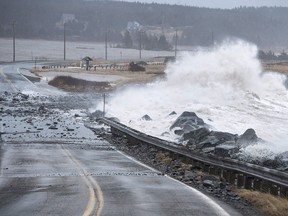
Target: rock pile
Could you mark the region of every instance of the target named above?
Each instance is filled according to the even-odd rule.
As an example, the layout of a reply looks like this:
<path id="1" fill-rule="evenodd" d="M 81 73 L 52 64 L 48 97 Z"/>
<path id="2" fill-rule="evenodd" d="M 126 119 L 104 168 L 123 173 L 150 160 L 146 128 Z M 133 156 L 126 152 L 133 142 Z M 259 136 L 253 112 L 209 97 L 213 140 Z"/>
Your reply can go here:
<path id="1" fill-rule="evenodd" d="M 238 196 L 233 190 L 233 186 L 226 182 L 225 179 L 220 179 L 213 175 L 206 174 L 202 171 L 200 167 L 194 166 L 190 164 L 186 164 L 179 160 L 175 159 L 167 152 L 159 150 L 152 146 L 146 144 L 130 143 L 125 136 L 113 136 L 109 131 L 102 128 L 101 132 L 101 136 L 106 140 L 113 144 L 118 149 L 132 156 L 146 164 L 158 170 L 164 174 L 172 177 L 186 184 L 195 188 L 204 193 L 208 194 L 217 198 L 233 206 L 245 215 L 262 215 L 256 211 L 248 201 Z M 96 130 L 95 133 L 99 134 L 99 130 Z"/>
<path id="2" fill-rule="evenodd" d="M 240 148 L 248 145 L 257 143 L 261 140 L 257 137 L 256 133 L 253 129 L 249 129 L 241 135 L 233 134 L 225 132 L 217 131 L 210 130 L 210 126 L 207 124 L 193 112 L 183 112 L 170 127 L 170 131 L 174 129 L 174 133 L 180 136 L 179 143 L 184 143 L 188 149 L 201 152 L 208 153 L 212 153 L 218 156 L 229 157 L 233 157 L 237 153 L 238 153 Z"/>

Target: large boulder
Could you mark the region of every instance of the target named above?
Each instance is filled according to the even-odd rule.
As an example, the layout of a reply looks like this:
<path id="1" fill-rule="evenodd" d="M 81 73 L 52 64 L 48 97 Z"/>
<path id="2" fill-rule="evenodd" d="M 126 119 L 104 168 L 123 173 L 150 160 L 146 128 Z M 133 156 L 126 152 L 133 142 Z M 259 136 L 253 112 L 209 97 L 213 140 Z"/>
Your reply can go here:
<path id="1" fill-rule="evenodd" d="M 211 147 L 215 147 L 226 142 L 234 142 L 236 147 L 236 141 L 238 137 L 238 135 L 233 134 L 225 132 L 213 131 L 212 130 L 208 136 L 207 136 L 201 141 L 197 144 L 196 143 L 196 148 L 199 149 Z"/>
<path id="2" fill-rule="evenodd" d="M 251 128 L 249 129 L 248 129 L 241 135 L 240 135 L 238 140 L 237 141 L 237 145 L 242 148 L 245 147 L 250 146 L 248 145 L 258 144 L 256 143 L 262 140 L 257 136 L 255 130 Z"/>
<path id="3" fill-rule="evenodd" d="M 187 141 L 188 139 L 188 143 L 192 145 L 201 142 L 201 140 L 205 139 L 205 137 L 207 137 L 210 133 L 209 129 L 205 128 L 201 128 L 194 130 L 187 133 L 184 133 L 181 138 L 181 141 Z"/>
<path id="4" fill-rule="evenodd" d="M 150 121 L 153 119 L 148 115 L 146 114 L 143 116 L 142 116 L 141 120 Z"/>
<path id="5" fill-rule="evenodd" d="M 173 111 L 168 115 L 171 116 L 176 115 L 178 114 L 174 111 Z"/>
<path id="6" fill-rule="evenodd" d="M 185 111 L 177 118 L 170 128 L 170 130 L 174 129 L 175 128 L 180 128 L 179 130 L 175 131 L 177 135 L 182 135 L 184 134 L 202 127 L 206 127 L 207 126 L 204 122 L 203 119 L 199 118 L 194 112 L 189 112 Z"/>
<path id="7" fill-rule="evenodd" d="M 104 112 L 100 110 L 96 110 L 96 111 L 89 114 L 89 117 L 92 118 L 100 118 L 104 116 Z"/>
<path id="8" fill-rule="evenodd" d="M 215 147 L 214 152 L 215 155 L 223 157 L 232 157 L 234 155 L 239 152 L 239 148 L 237 146 L 235 141 L 226 141 L 228 142 L 224 142 L 224 143 L 219 145 Z"/>

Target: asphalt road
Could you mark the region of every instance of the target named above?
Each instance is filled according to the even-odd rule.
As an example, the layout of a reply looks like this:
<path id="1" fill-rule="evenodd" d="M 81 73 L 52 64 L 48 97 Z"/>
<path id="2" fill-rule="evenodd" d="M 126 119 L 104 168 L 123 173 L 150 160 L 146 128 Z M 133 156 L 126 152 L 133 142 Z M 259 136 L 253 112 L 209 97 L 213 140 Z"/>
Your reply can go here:
<path id="1" fill-rule="evenodd" d="M 198 191 L 168 177 L 155 170 L 140 163 L 118 151 L 106 141 L 93 133 L 83 125 L 85 114 L 84 110 L 90 106 L 88 98 L 92 95 L 71 95 L 57 91 L 41 84 L 33 84 L 19 73 L 19 68 L 28 68 L 34 65 L 22 63 L 12 65 L 0 66 L 0 95 L 7 101 L 0 101 L 1 108 L 0 113 L 0 130 L 1 134 L 0 147 L 0 215 L 105 215 L 109 216 L 116 215 L 150 215 L 206 215 L 240 215 L 237 211 L 202 194 Z M 37 95 L 26 98 L 16 92 L 33 93 Z M 75 112 L 79 113 L 84 116 L 83 118 L 76 117 Z"/>

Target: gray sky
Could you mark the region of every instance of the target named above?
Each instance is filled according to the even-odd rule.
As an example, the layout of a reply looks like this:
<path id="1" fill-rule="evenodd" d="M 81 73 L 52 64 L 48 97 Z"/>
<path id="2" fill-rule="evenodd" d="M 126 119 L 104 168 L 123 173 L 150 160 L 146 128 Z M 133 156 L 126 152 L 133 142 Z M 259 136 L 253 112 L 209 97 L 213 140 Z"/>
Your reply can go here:
<path id="1" fill-rule="evenodd" d="M 243 6 L 252 6 L 256 7 L 267 6 L 277 6 L 288 7 L 288 0 L 122 0 L 125 1 L 132 2 L 155 3 L 159 3 L 183 5 L 192 6 L 204 7 L 215 8 L 233 8 Z"/>

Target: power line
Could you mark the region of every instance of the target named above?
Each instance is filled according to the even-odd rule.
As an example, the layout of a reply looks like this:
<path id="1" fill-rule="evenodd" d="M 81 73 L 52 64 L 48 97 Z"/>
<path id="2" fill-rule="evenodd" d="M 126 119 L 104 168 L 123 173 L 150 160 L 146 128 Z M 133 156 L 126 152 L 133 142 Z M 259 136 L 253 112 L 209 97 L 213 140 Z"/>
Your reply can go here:
<path id="1" fill-rule="evenodd" d="M 139 57 L 141 60 L 142 56 L 142 32 L 140 29 L 139 34 Z"/>

